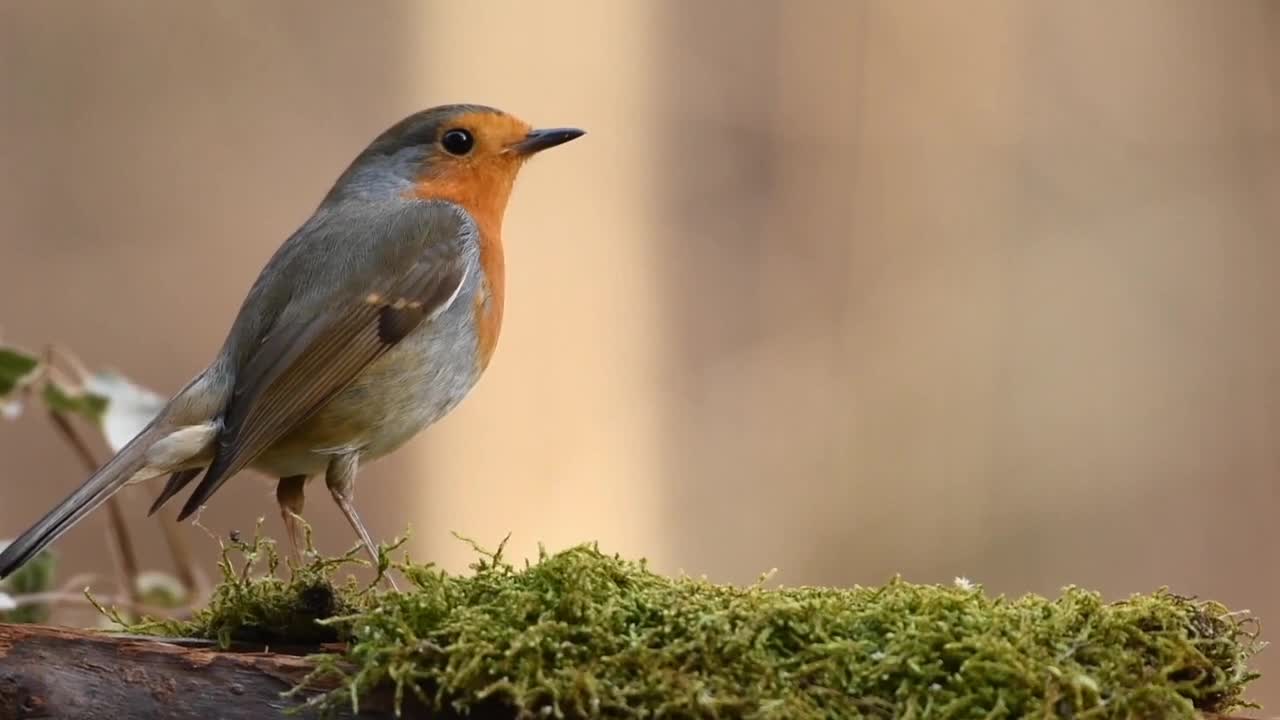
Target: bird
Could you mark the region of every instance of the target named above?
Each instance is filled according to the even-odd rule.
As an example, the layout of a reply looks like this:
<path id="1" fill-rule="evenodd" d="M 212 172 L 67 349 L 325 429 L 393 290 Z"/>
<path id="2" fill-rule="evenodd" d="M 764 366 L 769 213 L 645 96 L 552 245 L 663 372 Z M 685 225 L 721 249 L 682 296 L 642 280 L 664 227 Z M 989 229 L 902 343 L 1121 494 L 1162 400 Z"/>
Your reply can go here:
<path id="1" fill-rule="evenodd" d="M 150 422 L 72 492 L 0 552 L 0 580 L 12 574 L 126 485 L 168 475 L 148 514 L 153 514 L 200 477 L 176 517 L 180 522 L 195 514 L 228 479 L 248 468 L 276 479 L 276 500 L 296 558 L 299 554 L 305 490 L 310 479 L 320 476 L 366 552 L 377 562 L 379 553 L 352 500 L 359 468 L 397 449 L 457 407 L 489 367 L 502 328 L 506 271 L 502 238 L 503 219 L 516 178 L 529 158 L 586 134 L 574 126 L 536 129 L 519 117 L 487 105 L 460 103 L 433 107 L 408 115 L 373 138 L 342 172 L 307 219 L 279 246 L 251 285 L 215 358 L 165 404 Z"/>

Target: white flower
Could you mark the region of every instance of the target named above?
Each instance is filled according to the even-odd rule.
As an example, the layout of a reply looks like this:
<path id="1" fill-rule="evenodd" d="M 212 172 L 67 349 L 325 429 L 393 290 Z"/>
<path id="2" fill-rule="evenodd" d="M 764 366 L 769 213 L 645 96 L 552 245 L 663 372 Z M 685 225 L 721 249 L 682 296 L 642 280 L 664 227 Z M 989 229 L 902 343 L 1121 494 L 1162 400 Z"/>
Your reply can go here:
<path id="1" fill-rule="evenodd" d="M 0 416 L 7 420 L 16 420 L 22 414 L 23 408 L 23 403 L 19 400 L 15 399 L 5 402 L 0 402 Z"/>
<path id="2" fill-rule="evenodd" d="M 977 586 L 973 582 L 966 577 L 961 576 L 954 579 L 954 584 L 958 589 L 965 590 L 972 590 Z"/>

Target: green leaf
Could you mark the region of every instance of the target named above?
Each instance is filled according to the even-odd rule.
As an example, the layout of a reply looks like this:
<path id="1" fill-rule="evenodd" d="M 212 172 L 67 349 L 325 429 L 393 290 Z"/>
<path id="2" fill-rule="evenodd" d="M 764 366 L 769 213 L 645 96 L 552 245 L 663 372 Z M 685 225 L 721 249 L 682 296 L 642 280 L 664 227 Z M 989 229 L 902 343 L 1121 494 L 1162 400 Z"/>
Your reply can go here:
<path id="1" fill-rule="evenodd" d="M 44 386 L 42 393 L 42 397 L 49 410 L 63 413 L 79 415 L 96 423 L 101 421 L 103 414 L 107 409 L 108 399 L 99 395 L 77 388 L 70 388 L 49 380 Z"/>
<path id="2" fill-rule="evenodd" d="M 0 347 L 0 398 L 4 398 L 20 386 L 31 374 L 37 370 L 41 363 L 38 357 L 12 347 Z"/>

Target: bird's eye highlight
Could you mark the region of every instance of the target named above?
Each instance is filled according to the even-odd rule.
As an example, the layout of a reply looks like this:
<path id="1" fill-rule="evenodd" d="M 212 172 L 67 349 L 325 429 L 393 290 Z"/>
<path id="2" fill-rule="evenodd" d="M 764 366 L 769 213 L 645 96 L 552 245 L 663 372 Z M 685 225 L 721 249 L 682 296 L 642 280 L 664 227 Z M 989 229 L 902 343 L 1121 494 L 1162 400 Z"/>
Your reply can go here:
<path id="1" fill-rule="evenodd" d="M 444 149 L 451 154 L 460 156 L 469 153 L 474 145 L 474 139 L 471 133 L 464 129 L 451 129 L 444 134 L 441 140 L 441 143 Z"/>

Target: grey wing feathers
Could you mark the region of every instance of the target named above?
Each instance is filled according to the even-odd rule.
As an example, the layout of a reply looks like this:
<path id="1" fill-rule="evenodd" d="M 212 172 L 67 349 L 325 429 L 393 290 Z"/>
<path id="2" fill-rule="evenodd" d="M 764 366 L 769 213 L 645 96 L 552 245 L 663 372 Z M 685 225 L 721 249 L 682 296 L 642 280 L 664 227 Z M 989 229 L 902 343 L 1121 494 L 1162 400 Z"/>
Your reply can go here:
<path id="1" fill-rule="evenodd" d="M 458 207 L 445 204 L 418 204 L 400 212 L 384 227 L 366 227 L 351 231 L 356 245 L 348 257 L 342 277 L 333 278 L 334 287 L 320 289 L 328 301 L 306 313 L 283 311 L 239 368 L 213 459 L 205 475 L 177 517 L 181 521 L 198 509 L 223 483 L 355 379 L 362 370 L 422 324 L 452 304 L 464 282 L 467 265 L 461 239 L 473 229 Z"/>

